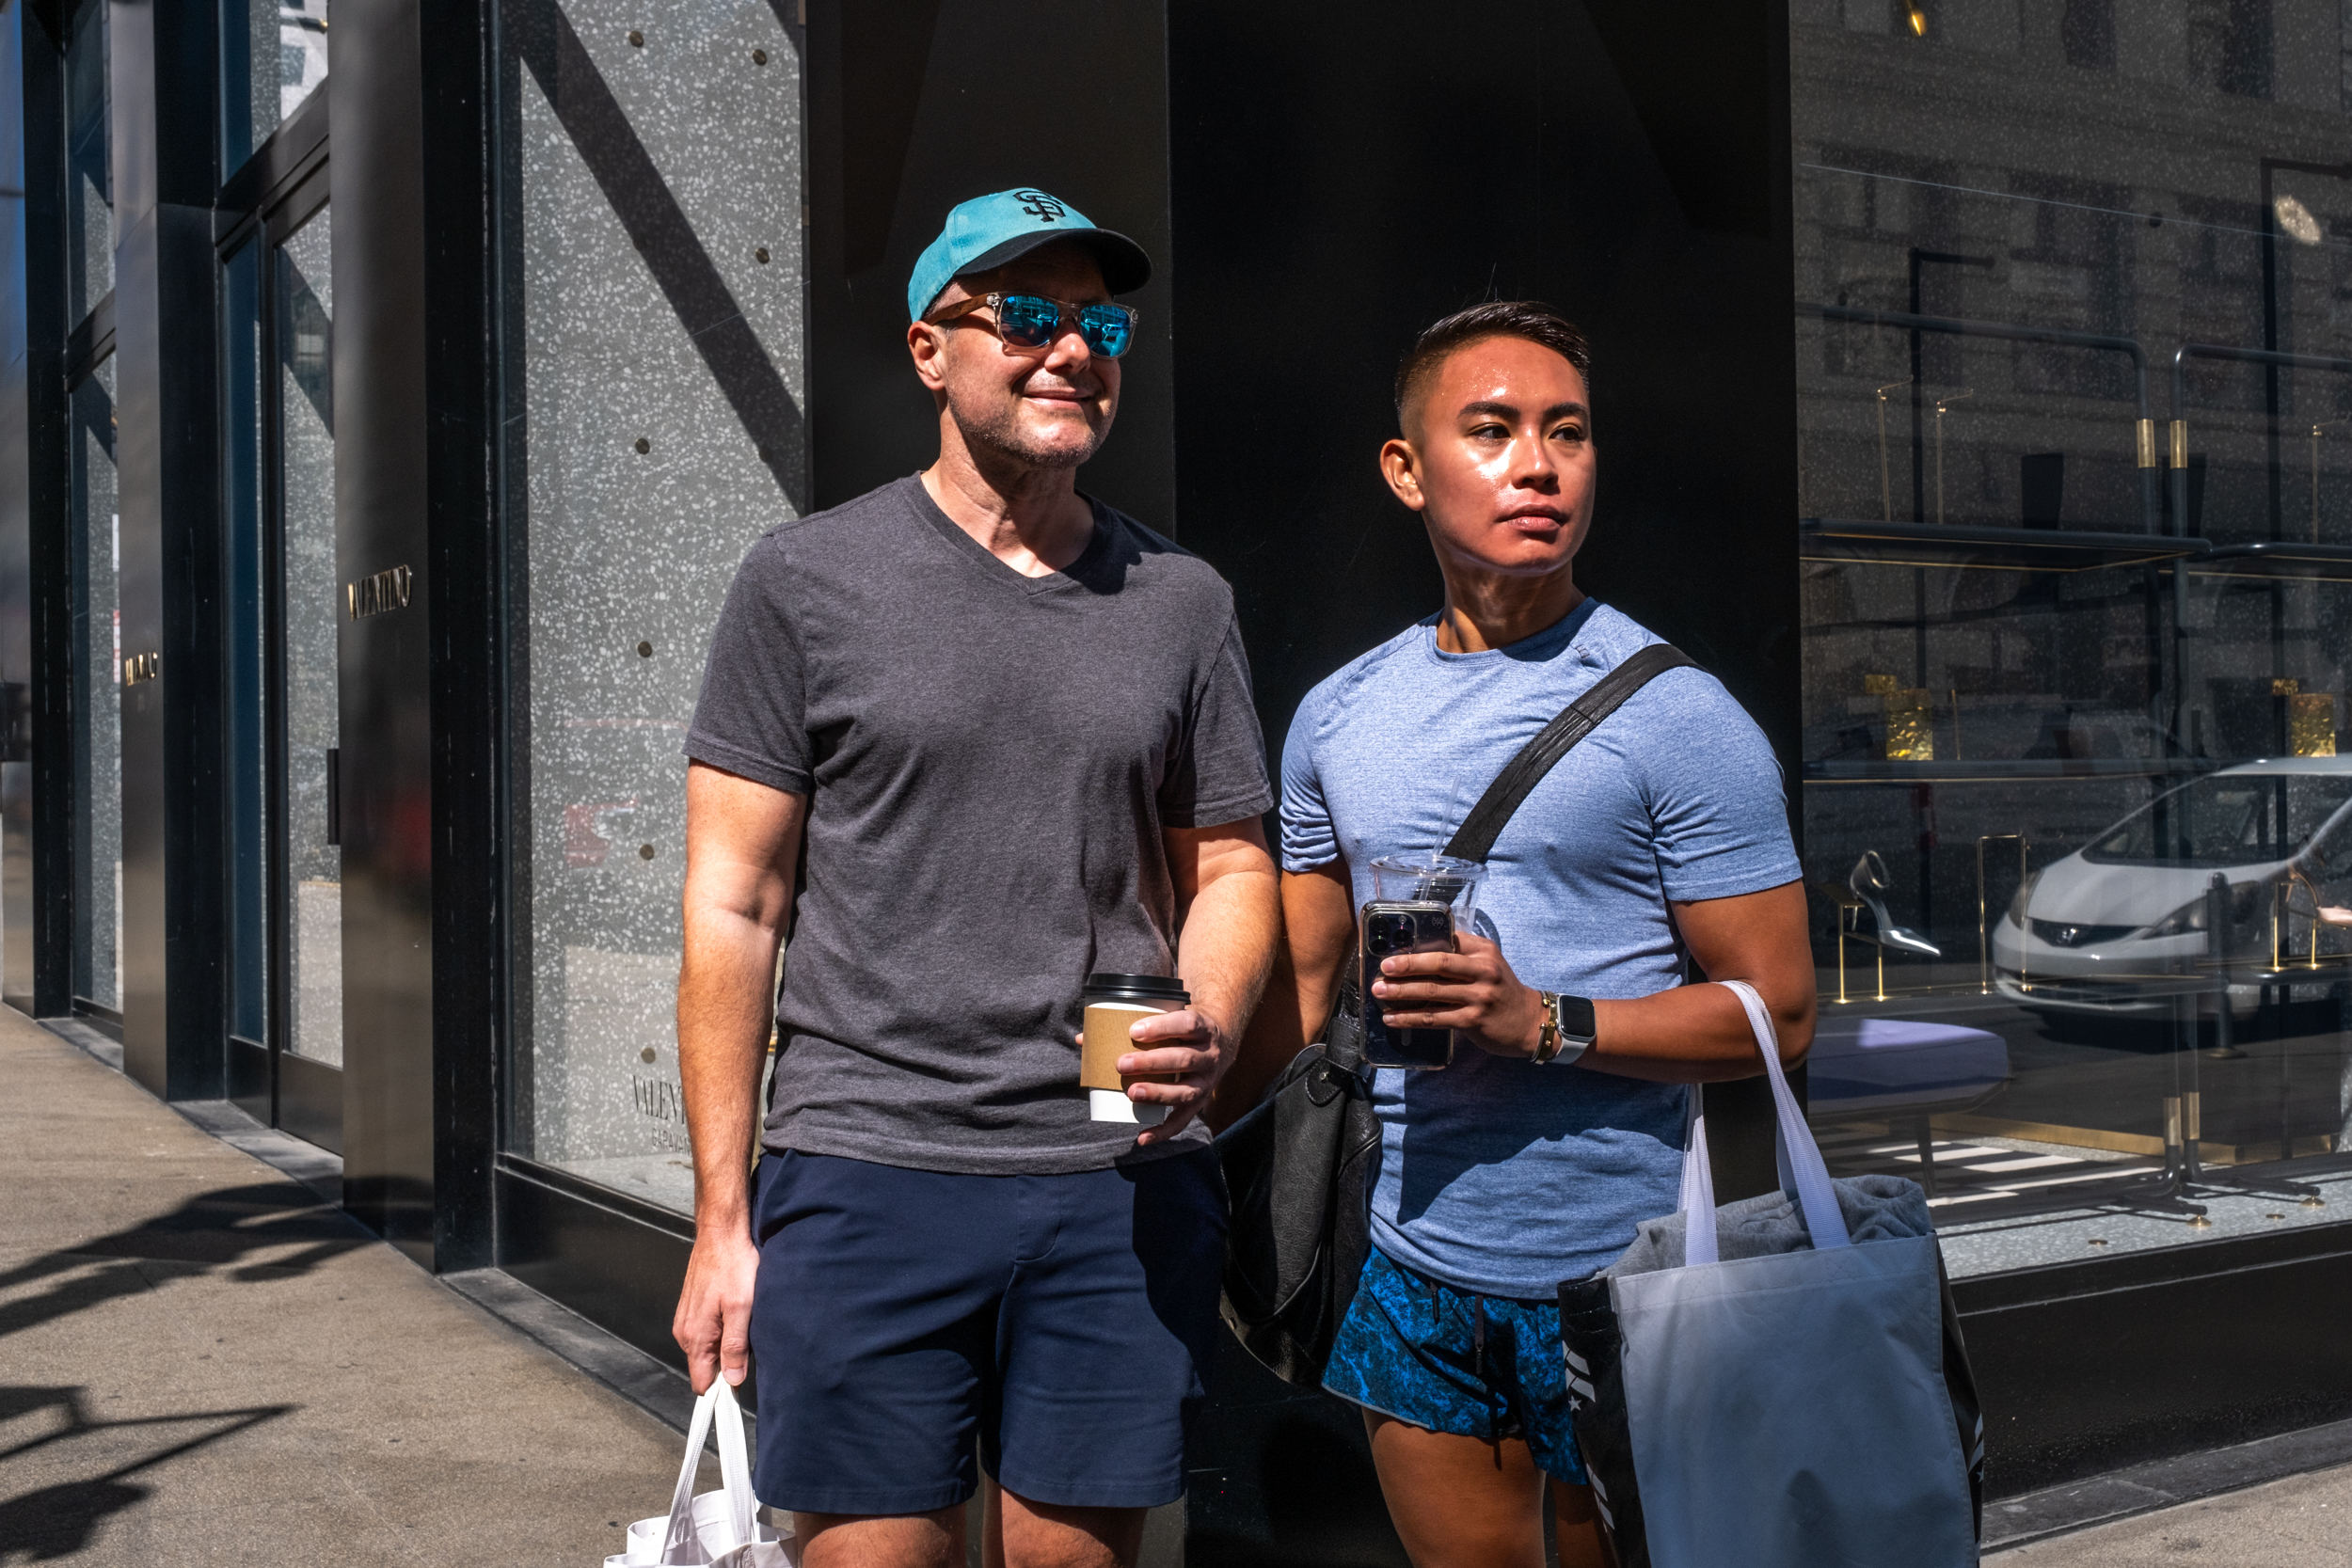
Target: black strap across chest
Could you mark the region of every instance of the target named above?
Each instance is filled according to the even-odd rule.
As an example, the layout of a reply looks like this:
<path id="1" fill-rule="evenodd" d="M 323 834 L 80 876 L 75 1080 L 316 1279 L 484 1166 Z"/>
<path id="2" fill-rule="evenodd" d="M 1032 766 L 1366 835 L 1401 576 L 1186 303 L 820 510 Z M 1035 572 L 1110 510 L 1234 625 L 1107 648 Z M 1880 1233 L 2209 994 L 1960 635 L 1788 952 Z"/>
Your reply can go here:
<path id="1" fill-rule="evenodd" d="M 1442 851 L 1454 858 L 1484 862 L 1518 807 L 1561 759 L 1649 680 L 1672 668 L 1698 666 L 1672 644 L 1657 643 L 1641 648 L 1574 701 L 1521 749 L 1496 777 Z"/>

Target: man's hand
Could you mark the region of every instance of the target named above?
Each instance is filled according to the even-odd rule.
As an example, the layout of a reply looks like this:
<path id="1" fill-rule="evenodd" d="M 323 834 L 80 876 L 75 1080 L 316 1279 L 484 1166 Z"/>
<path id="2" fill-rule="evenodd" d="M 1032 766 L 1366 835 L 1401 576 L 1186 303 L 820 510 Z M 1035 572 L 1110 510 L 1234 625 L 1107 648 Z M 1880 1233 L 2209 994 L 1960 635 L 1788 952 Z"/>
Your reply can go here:
<path id="1" fill-rule="evenodd" d="M 759 1253 L 748 1232 L 721 1233 L 715 1229 L 697 1233 L 673 1326 L 674 1338 L 686 1353 L 691 1386 L 698 1394 L 708 1387 L 714 1375 L 723 1375 L 731 1386 L 741 1384 L 748 1364 L 748 1337 Z"/>
<path id="2" fill-rule="evenodd" d="M 1539 1042 L 1544 1012 L 1539 993 L 1518 980 L 1496 943 L 1468 931 L 1456 935 L 1458 952 L 1400 955 L 1384 959 L 1372 994 L 1382 1005 L 1384 1020 L 1390 1028 L 1453 1029 L 1480 1049 L 1502 1057 L 1531 1059 Z"/>
<path id="3" fill-rule="evenodd" d="M 1177 1074 L 1176 1082 L 1136 1084 L 1127 1090 L 1132 1101 L 1168 1105 L 1168 1120 L 1140 1133 L 1137 1142 L 1144 1145 L 1170 1140 L 1205 1109 L 1225 1067 L 1233 1055 L 1234 1043 L 1228 1028 L 1197 1004 L 1186 1008 L 1140 1020 L 1131 1027 L 1130 1036 L 1139 1049 L 1121 1056 L 1115 1066 L 1123 1075 Z"/>

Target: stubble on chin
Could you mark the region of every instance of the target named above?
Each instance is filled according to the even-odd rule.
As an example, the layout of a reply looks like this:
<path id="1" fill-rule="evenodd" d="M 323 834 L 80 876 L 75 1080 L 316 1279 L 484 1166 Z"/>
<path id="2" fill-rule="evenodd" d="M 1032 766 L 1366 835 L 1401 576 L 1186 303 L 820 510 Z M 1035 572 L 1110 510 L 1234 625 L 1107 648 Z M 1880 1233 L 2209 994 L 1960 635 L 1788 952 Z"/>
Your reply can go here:
<path id="1" fill-rule="evenodd" d="M 1076 468 L 1090 459 L 1103 444 L 1109 426 L 1107 419 L 1101 425 L 1089 425 L 1087 440 L 1080 446 L 1038 441 L 1023 429 L 1013 409 L 1000 406 L 977 415 L 968 412 L 950 402 L 950 413 L 967 447 L 1002 460 L 1028 467 L 1046 469 Z"/>

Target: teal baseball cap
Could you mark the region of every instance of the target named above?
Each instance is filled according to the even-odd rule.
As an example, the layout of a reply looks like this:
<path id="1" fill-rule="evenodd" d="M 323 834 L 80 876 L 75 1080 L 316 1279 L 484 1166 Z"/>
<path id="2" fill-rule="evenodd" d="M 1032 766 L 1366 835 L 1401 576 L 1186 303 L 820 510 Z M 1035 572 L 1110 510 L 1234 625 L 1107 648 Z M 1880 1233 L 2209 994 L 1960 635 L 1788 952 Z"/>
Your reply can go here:
<path id="1" fill-rule="evenodd" d="M 952 277 L 997 267 L 1039 246 L 1057 240 L 1073 239 L 1087 245 L 1095 256 L 1109 292 L 1115 295 L 1139 289 L 1150 279 L 1151 266 L 1144 250 L 1128 236 L 1098 228 L 1064 200 L 1025 186 L 963 201 L 951 211 L 942 230 L 916 261 L 908 288 L 909 319 L 919 322 Z"/>

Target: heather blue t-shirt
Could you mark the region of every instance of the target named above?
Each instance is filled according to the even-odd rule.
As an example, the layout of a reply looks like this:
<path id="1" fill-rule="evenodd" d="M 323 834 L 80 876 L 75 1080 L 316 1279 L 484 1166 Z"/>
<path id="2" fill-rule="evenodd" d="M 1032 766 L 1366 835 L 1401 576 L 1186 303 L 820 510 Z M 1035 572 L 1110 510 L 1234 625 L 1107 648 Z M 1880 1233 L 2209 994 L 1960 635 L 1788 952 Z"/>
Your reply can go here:
<path id="1" fill-rule="evenodd" d="M 1497 840 L 1478 902 L 1518 979 L 1536 988 L 1605 999 L 1637 999 L 1680 984 L 1684 958 L 1666 906 L 1775 888 L 1799 878 L 1777 762 L 1761 732 L 1711 675 L 1683 667 L 1657 676 L 1566 755 L 1529 797 Z M 1506 1060 L 1464 1044 L 1445 1070 L 1377 1072 L 1375 1100 L 1384 1134 L 1372 1218 L 1374 1243 L 1400 1264 L 1454 1287 L 1491 1295 L 1549 1300 L 1561 1281 L 1590 1275 L 1630 1244 L 1638 1223 L 1677 1207 L 1686 1090 L 1588 1069 Z M 1527 740 L 1610 670 L 1657 638 L 1626 616 L 1589 598 L 1559 624 L 1503 650 L 1451 655 L 1437 648 L 1433 616 L 1357 659 L 1315 688 L 1296 713 L 1282 756 L 1281 845 L 1284 868 L 1301 873 L 1344 856 L 1359 904 L 1372 898 L 1375 857 L 1442 847 L 1493 778 Z"/>

